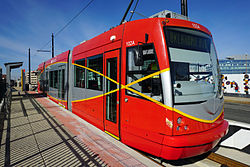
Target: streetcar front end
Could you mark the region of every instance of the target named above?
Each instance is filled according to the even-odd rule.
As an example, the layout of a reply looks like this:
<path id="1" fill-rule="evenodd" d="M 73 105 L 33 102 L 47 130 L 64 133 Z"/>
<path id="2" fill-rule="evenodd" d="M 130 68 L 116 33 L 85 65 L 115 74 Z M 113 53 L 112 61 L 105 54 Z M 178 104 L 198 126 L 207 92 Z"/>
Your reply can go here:
<path id="1" fill-rule="evenodd" d="M 223 136 L 227 133 L 228 126 L 228 122 L 224 120 L 224 100 L 223 96 L 221 78 L 216 51 L 211 34 L 206 28 L 199 24 L 188 21 L 173 19 L 166 19 L 164 22 L 163 28 L 170 68 L 169 75 L 163 74 L 162 77 L 163 83 L 167 81 L 171 80 L 170 84 L 166 86 L 169 94 L 171 93 L 171 101 L 166 104 L 172 106 L 173 115 L 172 126 L 172 136 L 164 136 L 163 148 L 160 156 L 169 159 L 180 159 L 199 155 L 208 151 L 215 147 Z M 166 96 L 170 97 L 170 95 L 165 95 Z"/>

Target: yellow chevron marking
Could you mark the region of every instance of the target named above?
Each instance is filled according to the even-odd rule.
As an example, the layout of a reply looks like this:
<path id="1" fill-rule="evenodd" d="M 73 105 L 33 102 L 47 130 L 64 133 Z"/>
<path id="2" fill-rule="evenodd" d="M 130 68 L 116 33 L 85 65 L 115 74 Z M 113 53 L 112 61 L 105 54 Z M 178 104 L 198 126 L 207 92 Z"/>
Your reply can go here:
<path id="1" fill-rule="evenodd" d="M 132 86 L 133 85 L 137 83 L 152 77 L 158 75 L 162 73 L 170 70 L 170 68 L 167 68 L 160 71 L 158 71 L 156 72 L 151 74 L 137 80 L 126 85 L 126 87 Z"/>
<path id="2" fill-rule="evenodd" d="M 88 70 L 98 74 L 111 81 L 117 84 L 118 85 L 119 85 L 121 84 L 116 81 L 110 78 L 99 72 L 89 68 L 88 67 L 73 63 L 72 64 L 79 67 L 84 68 Z"/>
<path id="3" fill-rule="evenodd" d="M 185 113 L 177 109 L 166 105 L 150 97 L 145 95 L 142 93 L 135 90 L 129 87 L 131 86 L 142 81 L 152 77 L 155 76 L 156 76 L 162 73 L 170 70 L 170 68 L 167 68 L 156 72 L 141 78 L 137 80 L 126 85 L 123 85 L 112 79 L 99 72 L 85 66 L 84 66 L 77 64 L 73 63 L 71 64 L 79 67 L 84 68 L 88 70 L 98 74 L 111 81 L 117 84 L 117 85 L 121 85 L 121 89 L 126 89 L 139 95 L 150 101 L 155 103 L 169 110 L 173 110 L 173 111 L 191 119 L 201 122 L 208 123 L 212 123 L 214 122 L 220 117 L 224 110 L 224 105 L 220 114 L 213 120 L 206 120 L 195 117 Z M 120 89 L 116 89 L 114 90 L 113 90 L 104 94 L 84 99 L 71 101 L 74 102 L 78 102 L 85 101 L 101 97 L 118 91 Z M 63 63 L 68 63 L 66 62 L 56 62 L 47 66 L 47 67 L 50 66 L 54 64 Z M 117 136 L 118 140 L 120 139 Z M 108 132 L 107 132 L 105 133 L 110 133 Z M 111 134 L 110 134 L 111 136 L 113 135 Z"/>

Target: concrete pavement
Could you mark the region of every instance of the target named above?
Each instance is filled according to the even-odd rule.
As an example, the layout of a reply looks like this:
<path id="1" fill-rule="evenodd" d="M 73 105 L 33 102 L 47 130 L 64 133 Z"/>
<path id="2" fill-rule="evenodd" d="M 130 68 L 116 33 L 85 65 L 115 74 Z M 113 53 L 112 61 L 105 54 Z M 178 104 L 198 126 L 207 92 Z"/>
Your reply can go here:
<path id="1" fill-rule="evenodd" d="M 33 95 L 36 100 L 27 95 L 23 92 L 19 93 L 13 91 L 11 110 L 5 113 L 1 112 L 0 128 L 0 166 L 160 166 L 132 149 L 104 133 L 100 133 L 100 130 L 89 124 L 70 112 L 52 102 L 47 97 L 42 97 L 37 94 Z"/>
<path id="2" fill-rule="evenodd" d="M 19 95 L 18 92 L 13 92 L 11 108 L 2 118 L 1 123 L 1 136 L 0 166 L 106 166 L 107 164 L 95 153 L 87 148 L 85 144 L 80 141 L 75 135 L 69 132 L 63 124 L 56 120 L 56 118 L 48 112 L 42 112 L 33 105 L 36 103 L 23 93 Z M 5 113 L 1 113 L 2 116 Z"/>

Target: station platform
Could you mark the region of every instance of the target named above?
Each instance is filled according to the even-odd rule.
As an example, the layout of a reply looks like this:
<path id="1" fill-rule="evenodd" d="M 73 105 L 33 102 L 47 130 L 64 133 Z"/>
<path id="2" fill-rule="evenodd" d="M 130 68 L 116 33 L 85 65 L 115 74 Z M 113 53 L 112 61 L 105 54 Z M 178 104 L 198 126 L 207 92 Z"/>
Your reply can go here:
<path id="1" fill-rule="evenodd" d="M 67 110 L 49 100 L 47 97 L 44 97 L 34 92 L 25 93 L 25 92 L 16 91 L 12 93 L 12 98 L 11 109 L 5 113 L 1 112 L 0 117 L 0 166 L 117 166 L 159 166 L 159 165 L 141 154 L 118 141 Z"/>

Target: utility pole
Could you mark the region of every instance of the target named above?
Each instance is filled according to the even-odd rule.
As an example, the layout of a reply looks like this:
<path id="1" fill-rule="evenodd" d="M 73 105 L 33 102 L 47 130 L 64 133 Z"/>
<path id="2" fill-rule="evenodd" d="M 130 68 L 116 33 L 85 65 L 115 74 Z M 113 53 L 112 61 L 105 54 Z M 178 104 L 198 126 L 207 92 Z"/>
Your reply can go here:
<path id="1" fill-rule="evenodd" d="M 54 36 L 52 32 L 52 58 L 54 58 Z"/>
<path id="2" fill-rule="evenodd" d="M 30 47 L 29 49 L 29 84 L 31 84 L 31 69 L 30 56 Z"/>

